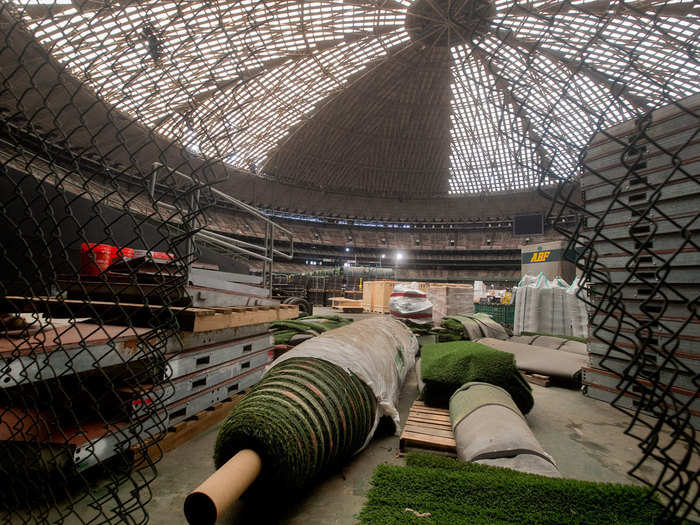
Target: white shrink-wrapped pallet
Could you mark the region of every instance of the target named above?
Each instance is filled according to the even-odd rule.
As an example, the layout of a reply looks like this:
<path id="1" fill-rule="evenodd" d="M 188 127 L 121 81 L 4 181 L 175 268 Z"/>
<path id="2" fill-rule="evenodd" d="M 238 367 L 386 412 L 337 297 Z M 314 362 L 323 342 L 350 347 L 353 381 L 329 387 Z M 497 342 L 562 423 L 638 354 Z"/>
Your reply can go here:
<path id="1" fill-rule="evenodd" d="M 571 286 L 560 278 L 550 281 L 542 273 L 538 276 L 524 276 L 516 289 L 515 310 L 514 335 L 519 335 L 523 332 L 529 332 L 580 337 L 587 337 L 587 315 L 585 303 L 577 295 L 580 284 L 576 280 Z"/>
<path id="2" fill-rule="evenodd" d="M 420 290 L 419 284 L 415 282 L 408 284 L 396 284 L 392 292 L 389 301 L 389 311 L 394 318 L 401 320 L 408 320 L 412 322 L 421 324 L 432 323 L 433 313 L 432 303 L 428 300 L 427 295 L 424 291 Z"/>

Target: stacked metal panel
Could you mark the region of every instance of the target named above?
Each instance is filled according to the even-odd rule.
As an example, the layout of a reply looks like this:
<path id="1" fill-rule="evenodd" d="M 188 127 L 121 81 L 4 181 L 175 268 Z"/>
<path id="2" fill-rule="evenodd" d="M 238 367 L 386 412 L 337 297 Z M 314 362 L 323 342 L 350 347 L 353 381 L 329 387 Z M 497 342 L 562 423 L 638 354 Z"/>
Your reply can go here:
<path id="1" fill-rule="evenodd" d="M 190 276 L 190 294 L 196 304 L 209 305 L 212 309 L 195 309 L 200 313 L 212 314 L 207 319 L 225 318 L 226 322 L 210 323 L 212 328 L 204 331 L 181 331 L 166 342 L 163 354 L 153 362 L 153 353 L 147 350 L 152 332 L 144 320 L 143 327 L 98 324 L 89 322 L 65 323 L 55 319 L 32 336 L 21 330 L 15 334 L 6 330 L 0 340 L 0 357 L 4 365 L 0 372 L 0 443 L 40 445 L 61 450 L 62 467 L 80 472 L 111 457 L 145 439 L 247 389 L 259 381 L 267 364 L 273 360 L 274 342 L 268 325 L 269 319 L 294 317 L 296 309 L 275 309 L 271 305 L 279 302 L 268 298 L 260 305 L 260 299 L 266 297 L 268 291 L 249 282 L 243 283 L 234 282 L 239 276 L 222 272 L 195 269 Z M 2 405 L 10 388 L 16 400 L 23 398 L 23 393 L 45 392 L 36 403 L 20 407 Z M 229 316 L 239 315 L 247 320 L 251 313 L 259 313 L 257 324 L 231 326 Z M 75 413 L 65 414 L 60 405 L 75 406 Z M 193 282 L 199 287 L 193 295 Z"/>
<path id="2" fill-rule="evenodd" d="M 266 324 L 255 325 L 207 332 L 182 334 L 182 351 L 169 355 L 168 364 L 164 373 L 169 381 L 162 386 L 140 392 L 131 398 L 132 413 L 138 415 L 140 408 L 157 397 L 165 401 L 168 421 L 169 425 L 173 425 L 252 386 L 260 380 L 265 368 L 273 359 L 273 337 Z M 179 343 L 171 342 L 170 347 Z M 131 393 L 125 390 L 125 395 Z"/>
<path id="3" fill-rule="evenodd" d="M 585 161 L 586 171 L 581 180 L 585 206 L 588 215 L 584 237 L 591 239 L 597 260 L 590 278 L 591 304 L 602 303 L 605 308 L 591 308 L 589 350 L 590 366 L 584 370 L 585 391 L 588 396 L 610 402 L 614 400 L 622 407 L 652 412 L 654 402 L 688 407 L 692 425 L 700 429 L 699 375 L 700 371 L 700 319 L 696 313 L 700 287 L 700 225 L 696 221 L 700 203 L 700 142 L 697 113 L 700 108 L 700 94 L 670 106 L 654 111 L 648 120 L 625 123 L 600 133 L 589 147 Z M 664 388 L 663 400 L 648 393 L 654 388 Z"/>

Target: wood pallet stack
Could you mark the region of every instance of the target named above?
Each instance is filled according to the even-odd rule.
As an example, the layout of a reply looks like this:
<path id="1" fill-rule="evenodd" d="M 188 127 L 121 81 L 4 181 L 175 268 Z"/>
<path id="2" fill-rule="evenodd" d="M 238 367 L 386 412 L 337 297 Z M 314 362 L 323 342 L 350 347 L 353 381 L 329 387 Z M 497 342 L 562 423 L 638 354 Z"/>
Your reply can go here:
<path id="1" fill-rule="evenodd" d="M 274 356 L 274 342 L 268 328 L 270 322 L 298 317 L 298 306 L 268 304 L 256 306 L 164 307 L 134 303 L 118 303 L 75 297 L 71 299 L 11 297 L 0 298 L 0 313 L 41 312 L 52 322 L 28 337 L 27 331 L 5 331 L 0 340 L 0 355 L 5 366 L 0 372 L 0 387 L 4 399 L 18 400 L 40 390 L 52 394 L 46 400 L 38 399 L 36 408 L 1 406 L 0 442 L 43 444 L 62 451 L 66 467 L 79 472 L 120 453 L 130 442 L 132 446 L 167 427 L 182 428 L 181 423 L 233 398 L 257 382 Z M 264 289 L 248 290 L 250 285 L 231 291 L 230 273 L 222 276 L 220 288 L 210 279 L 206 296 L 197 292 L 199 299 L 217 303 L 230 296 L 233 303 L 252 302 L 265 295 Z M 160 333 L 152 330 L 154 315 L 176 315 L 181 331 L 166 341 L 157 340 Z M 76 322 L 76 318 L 97 316 L 103 322 Z M 198 428 L 217 421 L 211 417 L 202 418 Z M 72 407 L 63 411 L 56 408 L 56 404 Z M 105 292 L 93 286 L 92 293 Z"/>
<path id="2" fill-rule="evenodd" d="M 361 300 L 349 299 L 345 297 L 333 297 L 329 298 L 331 305 L 334 309 L 339 310 L 344 313 L 361 313 L 363 310 L 363 304 Z"/>
<path id="3" fill-rule="evenodd" d="M 598 135 L 589 148 L 585 162 L 588 169 L 581 181 L 586 209 L 593 214 L 587 221 L 587 236 L 599 230 L 606 238 L 597 237 L 593 247 L 622 296 L 622 305 L 625 311 L 638 321 L 639 325 L 618 324 L 619 310 L 607 319 L 602 312 L 593 312 L 589 345 L 590 366 L 584 370 L 583 379 L 588 396 L 610 402 L 618 397 L 625 385 L 622 374 L 632 372 L 638 377 L 637 384 L 625 392 L 618 403 L 631 409 L 639 408 L 641 397 L 635 393 L 657 373 L 679 403 L 689 403 L 692 424 L 700 429 L 700 401 L 697 394 L 696 375 L 700 370 L 700 320 L 692 314 L 687 301 L 675 291 L 680 291 L 685 298 L 697 298 L 700 293 L 700 253 L 697 248 L 698 225 L 693 223 L 700 206 L 700 186 L 696 178 L 688 175 L 700 171 L 700 140 L 697 136 L 697 112 L 700 108 L 700 94 L 679 102 L 691 111 L 672 105 L 653 112 L 643 140 L 635 139 L 637 128 L 634 122 L 623 123 Z M 636 331 L 643 323 L 649 327 L 651 348 L 644 356 L 635 356 Z M 594 275 L 591 280 L 590 290 L 593 301 L 600 300 L 609 289 L 607 282 Z M 620 328 L 620 335 L 608 358 L 603 360 L 611 345 L 604 331 L 594 332 L 592 327 L 602 323 L 612 335 Z M 666 349 L 675 349 L 673 364 L 668 362 Z M 666 260 L 670 262 L 670 271 L 662 268 Z M 614 188 L 621 181 L 621 192 Z M 647 210 L 653 202 L 654 211 Z"/>

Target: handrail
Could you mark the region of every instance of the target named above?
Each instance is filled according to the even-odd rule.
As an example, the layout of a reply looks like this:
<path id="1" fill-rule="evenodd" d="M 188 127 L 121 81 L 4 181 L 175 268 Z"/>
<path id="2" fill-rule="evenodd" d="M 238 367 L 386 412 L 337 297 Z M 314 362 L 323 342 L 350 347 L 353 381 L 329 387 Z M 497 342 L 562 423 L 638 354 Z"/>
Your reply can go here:
<path id="1" fill-rule="evenodd" d="M 268 286 L 272 294 L 272 278 L 275 253 L 286 260 L 292 260 L 294 256 L 294 239 L 291 231 L 277 224 L 256 208 L 215 188 L 209 187 L 212 193 L 239 208 L 251 214 L 265 223 L 265 233 L 264 246 L 259 246 L 203 229 L 196 233 L 195 237 L 218 246 L 264 261 L 263 283 Z M 159 162 L 154 162 L 152 177 L 149 190 L 152 197 L 155 201 L 155 193 L 159 168 L 163 168 L 176 175 L 195 184 L 198 182 L 187 174 L 174 170 Z M 275 248 L 275 231 L 280 231 L 289 242 L 289 254 Z M 199 189 L 197 189 L 190 204 L 194 208 L 199 206 Z M 265 254 L 255 253 L 249 250 L 261 251 Z"/>
<path id="2" fill-rule="evenodd" d="M 271 220 L 271 219 L 256 208 L 215 188 L 211 187 L 210 191 L 216 195 L 224 199 L 238 207 L 247 211 L 258 218 L 269 224 L 274 228 L 279 230 L 287 235 L 291 241 L 293 238 L 293 233 L 287 229 Z M 177 175 L 182 177 L 191 182 L 196 182 L 193 178 L 179 171 L 171 169 L 159 162 L 154 162 L 153 166 L 155 169 L 164 168 Z"/>

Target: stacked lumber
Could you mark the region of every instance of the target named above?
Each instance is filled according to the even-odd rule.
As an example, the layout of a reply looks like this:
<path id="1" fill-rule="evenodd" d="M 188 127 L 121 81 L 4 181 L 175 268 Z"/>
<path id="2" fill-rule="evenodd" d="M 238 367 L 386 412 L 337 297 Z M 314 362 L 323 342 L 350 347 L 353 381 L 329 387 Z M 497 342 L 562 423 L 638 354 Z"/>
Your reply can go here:
<path id="1" fill-rule="evenodd" d="M 332 308 L 340 311 L 346 313 L 359 312 L 363 312 L 363 301 L 361 300 L 350 299 L 345 297 L 332 297 L 328 299 L 331 303 Z"/>

